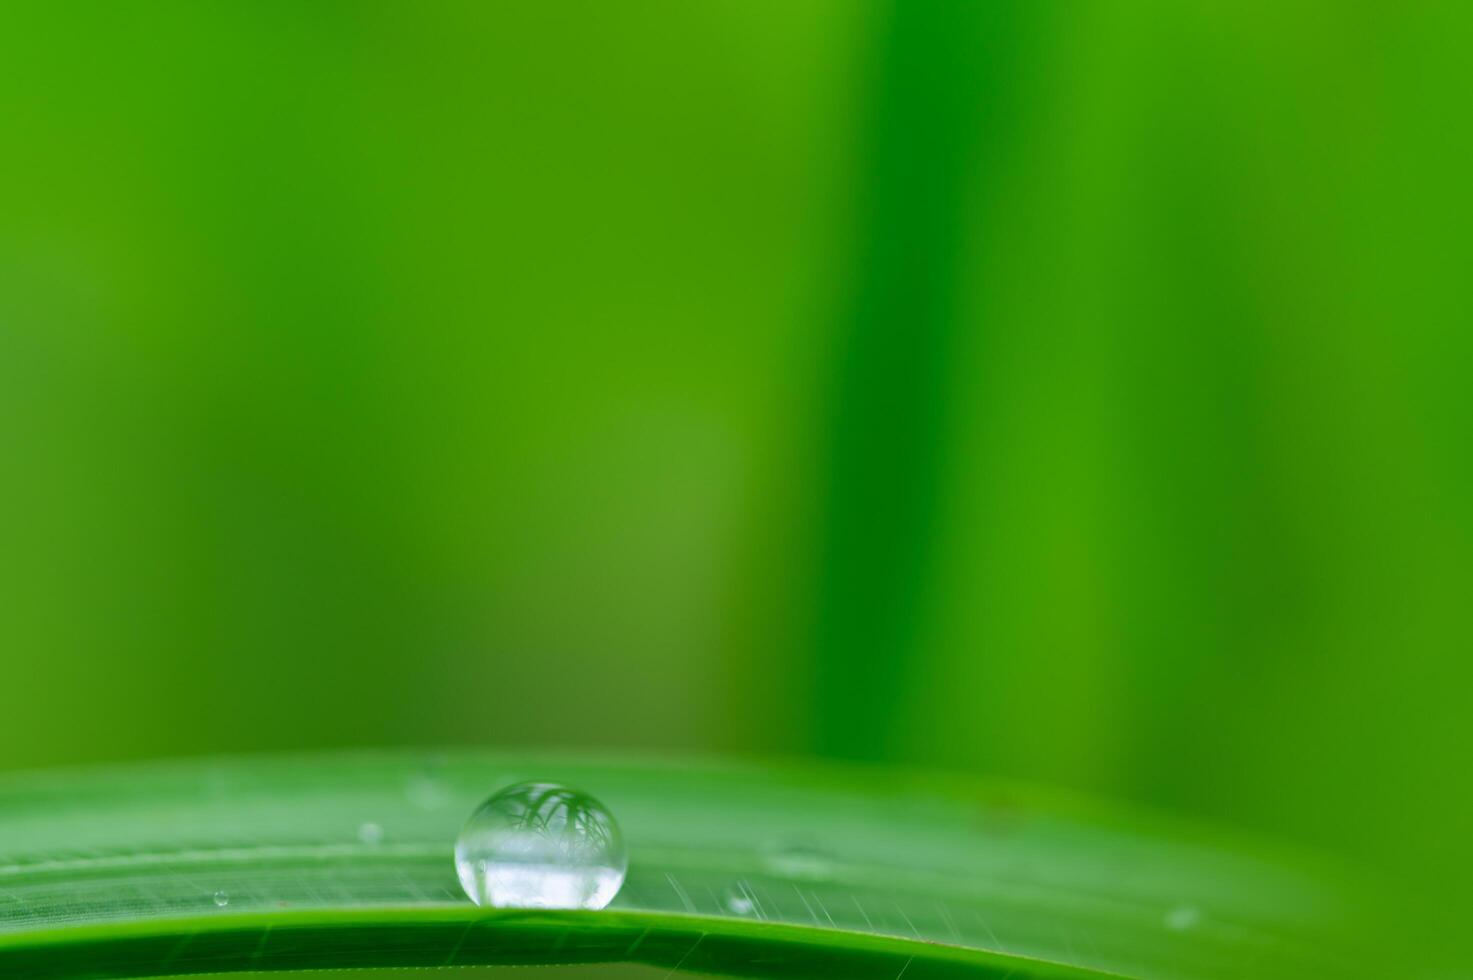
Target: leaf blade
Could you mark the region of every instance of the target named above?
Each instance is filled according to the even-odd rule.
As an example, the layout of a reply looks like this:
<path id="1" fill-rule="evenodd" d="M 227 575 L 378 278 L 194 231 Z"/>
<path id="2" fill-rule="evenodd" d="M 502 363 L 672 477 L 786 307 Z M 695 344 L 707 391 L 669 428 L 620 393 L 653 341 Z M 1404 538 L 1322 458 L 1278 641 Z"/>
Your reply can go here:
<path id="1" fill-rule="evenodd" d="M 224 760 L 19 775 L 0 782 L 0 966 L 13 976 L 68 976 L 84 962 L 119 976 L 302 966 L 442 965 L 635 959 L 673 968 L 778 975 L 842 966 L 854 976 L 966 972 L 981 976 L 1193 978 L 1355 976 L 1365 963 L 1348 948 L 1358 913 L 1349 887 L 1288 852 L 1053 796 L 989 784 L 856 770 L 653 765 L 468 753 L 435 756 L 399 753 Z M 587 790 L 608 804 L 622 824 L 630 850 L 630 876 L 610 909 L 600 913 L 500 912 L 475 908 L 460 893 L 450 853 L 461 820 L 489 791 L 528 778 L 555 780 Z"/>

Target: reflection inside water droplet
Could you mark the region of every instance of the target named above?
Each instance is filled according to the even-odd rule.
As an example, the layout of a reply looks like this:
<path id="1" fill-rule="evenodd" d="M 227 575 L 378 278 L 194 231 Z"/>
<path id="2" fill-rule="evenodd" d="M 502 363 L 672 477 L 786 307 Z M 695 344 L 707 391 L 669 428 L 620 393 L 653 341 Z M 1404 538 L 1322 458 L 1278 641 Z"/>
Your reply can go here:
<path id="1" fill-rule="evenodd" d="M 228 905 L 230 900 L 228 895 L 224 890 L 214 892 L 213 899 L 214 904 L 218 907 L 224 907 Z"/>
<path id="2" fill-rule="evenodd" d="M 471 815 L 455 845 L 457 874 L 467 895 L 479 905 L 523 908 L 600 909 L 609 903 L 622 885 L 627 868 L 627 855 L 620 831 L 610 812 L 592 796 L 552 783 L 521 783 L 496 793 Z"/>

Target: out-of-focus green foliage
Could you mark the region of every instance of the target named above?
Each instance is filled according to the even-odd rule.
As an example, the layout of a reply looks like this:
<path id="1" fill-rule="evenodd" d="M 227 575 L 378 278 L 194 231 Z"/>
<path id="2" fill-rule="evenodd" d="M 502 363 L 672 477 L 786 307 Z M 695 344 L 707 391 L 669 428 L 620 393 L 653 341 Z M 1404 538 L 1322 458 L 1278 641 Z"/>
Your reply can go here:
<path id="1" fill-rule="evenodd" d="M 1373 859 L 1422 880 L 1455 919 L 1473 868 L 1468 651 L 1473 649 L 1473 409 L 1470 391 L 1470 12 L 1460 4 L 1188 3 L 54 4 L 7 4 L 0 42 L 0 766 L 305 746 L 452 743 L 838 754 L 1047 780 L 1219 818 Z"/>

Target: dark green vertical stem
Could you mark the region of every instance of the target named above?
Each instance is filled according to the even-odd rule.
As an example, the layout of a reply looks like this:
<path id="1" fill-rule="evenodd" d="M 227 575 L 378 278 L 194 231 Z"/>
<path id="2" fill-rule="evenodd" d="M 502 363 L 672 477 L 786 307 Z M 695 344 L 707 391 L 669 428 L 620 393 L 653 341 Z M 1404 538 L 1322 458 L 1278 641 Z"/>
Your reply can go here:
<path id="1" fill-rule="evenodd" d="M 872 759 L 892 753 L 895 722 L 917 654 L 927 591 L 932 585 L 938 510 L 953 393 L 948 361 L 964 322 L 959 306 L 968 220 L 995 179 L 998 140 L 1013 109 L 1018 9 L 1010 2 L 902 0 L 885 17 L 859 213 L 860 240 L 851 296 L 841 315 L 831 372 L 833 398 L 817 616 L 815 692 L 815 748 L 828 755 Z"/>

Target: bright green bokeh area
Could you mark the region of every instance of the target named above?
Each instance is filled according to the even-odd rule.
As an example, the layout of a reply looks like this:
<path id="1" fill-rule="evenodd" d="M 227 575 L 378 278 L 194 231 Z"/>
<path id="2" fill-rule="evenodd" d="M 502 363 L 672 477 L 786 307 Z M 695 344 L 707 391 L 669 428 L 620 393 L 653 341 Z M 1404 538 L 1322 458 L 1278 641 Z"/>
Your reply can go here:
<path id="1" fill-rule="evenodd" d="M 1363 855 L 1440 882 L 1473 876 L 1469 651 L 1473 651 L 1473 452 L 1469 13 L 1458 5 L 995 3 L 417 4 L 18 4 L 0 31 L 0 767 L 307 746 L 446 744 L 833 755 L 987 772 L 1096 790 Z"/>

